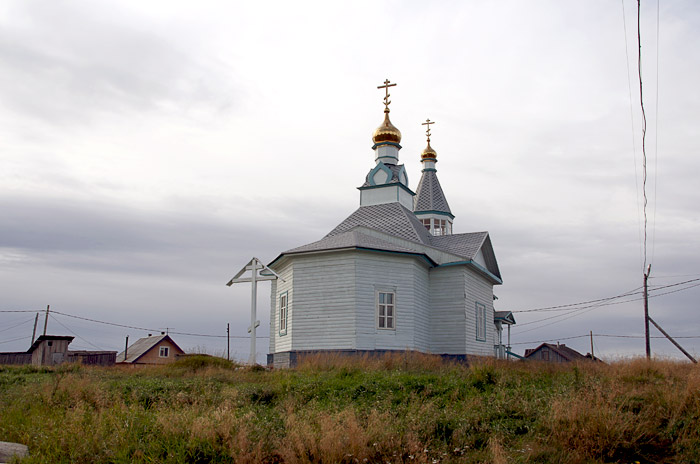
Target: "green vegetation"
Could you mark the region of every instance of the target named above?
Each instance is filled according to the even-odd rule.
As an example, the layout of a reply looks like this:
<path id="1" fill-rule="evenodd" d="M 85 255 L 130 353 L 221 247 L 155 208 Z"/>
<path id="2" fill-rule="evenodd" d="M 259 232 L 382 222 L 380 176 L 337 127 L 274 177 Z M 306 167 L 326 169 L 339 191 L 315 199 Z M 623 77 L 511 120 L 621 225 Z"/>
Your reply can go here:
<path id="1" fill-rule="evenodd" d="M 142 368 L 96 368 L 73 365 L 54 369 L 25 366 L 0 366 L 0 440 L 28 444 L 31 455 L 22 462 L 70 463 L 75 462 L 236 462 L 411 463 L 488 462 L 495 463 L 700 462 L 700 367 L 688 364 L 640 360 L 604 365 L 568 365 L 486 361 L 467 366 L 445 363 L 433 357 L 414 354 L 371 359 L 313 358 L 297 369 L 273 370 L 240 367 L 216 357 L 189 357 L 169 366 Z"/>

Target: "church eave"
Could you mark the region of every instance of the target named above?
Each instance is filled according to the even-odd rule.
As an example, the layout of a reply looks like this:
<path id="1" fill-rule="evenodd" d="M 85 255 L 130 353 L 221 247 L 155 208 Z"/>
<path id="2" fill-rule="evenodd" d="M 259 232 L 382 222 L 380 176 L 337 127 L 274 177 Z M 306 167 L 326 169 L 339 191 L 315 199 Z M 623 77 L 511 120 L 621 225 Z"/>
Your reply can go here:
<path id="1" fill-rule="evenodd" d="M 403 184 L 399 182 L 392 182 L 392 183 L 377 185 L 372 185 L 357 187 L 358 190 L 365 190 L 381 188 L 397 186 L 401 187 L 404 190 L 413 196 L 417 195 L 409 188 Z"/>
<path id="2" fill-rule="evenodd" d="M 378 253 L 383 253 L 408 256 L 418 258 L 423 260 L 431 267 L 437 267 L 439 265 L 424 253 L 418 253 L 390 250 L 384 250 L 375 248 L 354 246 L 350 246 L 321 250 L 314 250 L 286 253 L 282 253 L 269 264 L 268 267 L 272 267 L 284 258 L 289 258 L 295 256 L 321 254 L 325 254 L 337 252 L 354 251 L 364 251 Z"/>
<path id="3" fill-rule="evenodd" d="M 501 285 L 503 282 L 501 278 L 488 270 L 474 260 L 467 260 L 463 261 L 459 261 L 442 264 L 437 267 L 443 267 L 461 265 L 465 265 L 471 267 L 480 273 L 494 284 L 497 285 Z"/>
<path id="4" fill-rule="evenodd" d="M 422 210 L 420 211 L 414 211 L 415 216 L 416 215 L 423 214 L 435 214 L 442 215 L 450 217 L 450 219 L 454 219 L 456 217 L 450 212 L 434 210 Z"/>

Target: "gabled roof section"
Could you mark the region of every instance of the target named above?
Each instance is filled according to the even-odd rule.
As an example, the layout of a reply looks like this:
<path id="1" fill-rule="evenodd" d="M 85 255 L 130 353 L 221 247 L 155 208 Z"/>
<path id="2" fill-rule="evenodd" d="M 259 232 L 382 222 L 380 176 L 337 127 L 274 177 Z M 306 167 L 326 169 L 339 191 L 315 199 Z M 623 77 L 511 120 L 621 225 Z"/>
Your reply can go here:
<path id="1" fill-rule="evenodd" d="M 335 251 L 351 249 L 372 250 L 414 255 L 423 257 L 431 264 L 436 264 L 426 254 L 401 246 L 363 232 L 369 230 L 362 226 L 357 226 L 351 230 L 337 235 L 329 235 L 318 241 L 283 252 L 282 255 L 287 255 L 326 251 Z"/>
<path id="2" fill-rule="evenodd" d="M 386 184 L 400 183 L 400 174 L 404 166 L 403 164 L 395 165 L 397 164 L 382 163 L 391 173 L 391 177 L 387 180 Z M 367 175 L 364 184 L 359 188 L 374 186 L 370 181 L 370 176 L 374 172 L 373 168 Z"/>
<path id="3" fill-rule="evenodd" d="M 488 271 L 502 281 L 502 279 L 499 268 L 488 232 L 479 232 L 458 234 L 439 236 L 430 236 L 430 241 L 432 246 L 457 255 L 462 256 L 469 260 L 475 260 L 479 251 L 481 250 Z"/>
<path id="4" fill-rule="evenodd" d="M 119 353 L 116 359 L 116 363 L 124 362 L 127 363 L 134 363 L 149 351 L 161 342 L 167 340 L 178 349 L 184 353 L 184 352 L 166 333 L 161 335 L 145 337 L 138 340 L 127 349 L 127 360 L 124 359 L 124 352 Z"/>
<path id="5" fill-rule="evenodd" d="M 350 230 L 357 226 L 363 226 L 405 239 L 427 245 L 431 243 L 431 235 L 415 216 L 412 212 L 397 202 L 360 207 L 327 235 L 329 237 L 341 234 Z"/>
<path id="6" fill-rule="evenodd" d="M 553 351 L 557 353 L 563 358 L 569 361 L 581 361 L 590 360 L 591 358 L 583 355 L 577 351 L 569 347 L 564 344 L 557 344 L 543 343 L 535 349 L 527 349 L 525 353 L 525 358 L 529 358 L 544 347 L 546 347 Z"/>
<path id="7" fill-rule="evenodd" d="M 414 209 L 416 213 L 425 212 L 442 212 L 451 215 L 452 214 L 438 179 L 436 171 L 432 170 L 424 170 L 416 190 L 415 205 Z"/>

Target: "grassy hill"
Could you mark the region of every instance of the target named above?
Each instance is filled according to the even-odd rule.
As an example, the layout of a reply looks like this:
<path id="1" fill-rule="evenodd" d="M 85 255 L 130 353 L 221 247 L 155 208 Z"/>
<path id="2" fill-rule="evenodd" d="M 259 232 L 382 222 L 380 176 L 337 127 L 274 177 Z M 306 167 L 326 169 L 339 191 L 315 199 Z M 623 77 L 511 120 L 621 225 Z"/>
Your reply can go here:
<path id="1" fill-rule="evenodd" d="M 92 368 L 75 365 L 53 369 L 27 366 L 0 366 L 0 440 L 28 444 L 31 456 L 23 462 L 235 462 L 414 463 L 487 462 L 497 463 L 700 462 L 700 367 L 683 363 L 638 360 L 604 365 L 567 365 L 485 361 L 468 367 L 444 363 L 432 357 L 411 354 L 371 360 L 315 358 L 297 369 L 271 371 L 261 368 L 241 368 L 218 358 L 190 357 L 170 366 L 146 368 Z"/>

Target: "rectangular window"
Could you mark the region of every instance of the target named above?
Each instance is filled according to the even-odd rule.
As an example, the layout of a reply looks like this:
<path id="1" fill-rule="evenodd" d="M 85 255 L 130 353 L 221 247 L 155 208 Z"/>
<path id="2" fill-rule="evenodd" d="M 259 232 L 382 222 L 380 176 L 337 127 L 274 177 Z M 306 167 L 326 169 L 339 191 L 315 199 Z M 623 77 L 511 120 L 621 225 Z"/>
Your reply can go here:
<path id="1" fill-rule="evenodd" d="M 395 329 L 395 293 L 391 292 L 378 292 L 377 301 L 377 312 L 378 316 L 377 321 L 377 327 L 381 329 Z"/>
<path id="2" fill-rule="evenodd" d="M 476 305 L 476 340 L 481 341 L 486 341 L 485 309 L 485 305 L 477 302 Z"/>
<path id="3" fill-rule="evenodd" d="M 161 346 L 160 348 L 159 346 L 159 357 L 164 358 L 170 357 L 169 356 L 169 347 L 165 346 Z"/>
<path id="4" fill-rule="evenodd" d="M 428 231 L 432 230 L 431 229 L 431 219 L 421 219 L 421 223 L 425 226 Z"/>
<path id="5" fill-rule="evenodd" d="M 287 334 L 288 314 L 288 293 L 286 292 L 280 295 L 279 310 L 279 335 L 281 336 Z"/>

